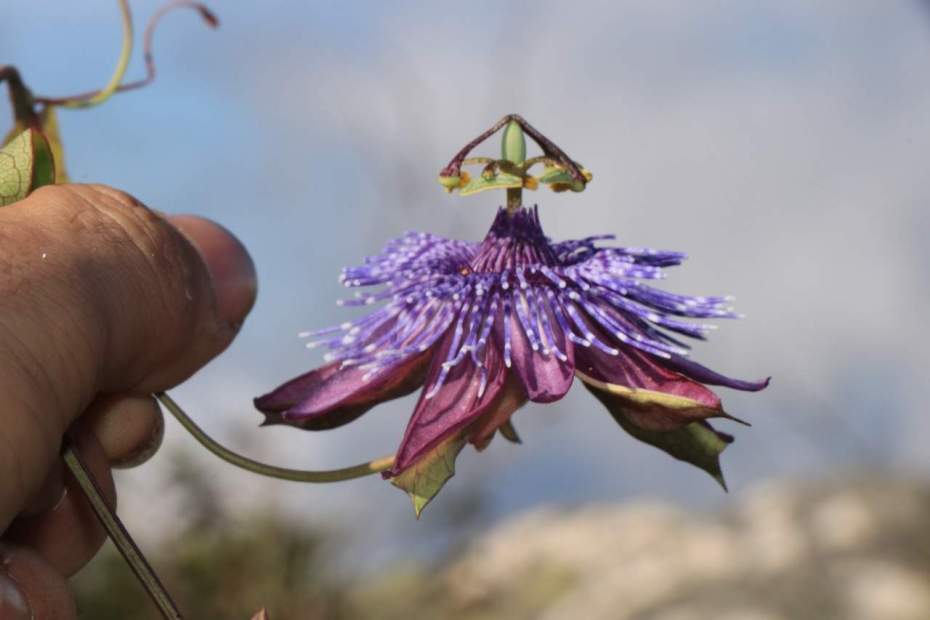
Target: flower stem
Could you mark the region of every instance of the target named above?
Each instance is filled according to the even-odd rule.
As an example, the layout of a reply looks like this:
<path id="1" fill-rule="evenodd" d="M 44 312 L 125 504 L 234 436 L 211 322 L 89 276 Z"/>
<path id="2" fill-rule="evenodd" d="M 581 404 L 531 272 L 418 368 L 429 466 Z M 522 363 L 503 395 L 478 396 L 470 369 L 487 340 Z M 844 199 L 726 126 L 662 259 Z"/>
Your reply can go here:
<path id="1" fill-rule="evenodd" d="M 165 588 L 124 526 L 114 510 L 105 500 L 99 486 L 78 453 L 73 447 L 73 442 L 66 438 L 62 453 L 63 460 L 88 500 L 96 516 L 114 544 L 131 568 L 165 619 L 172 620 L 181 620 L 182 616 Z"/>
<path id="2" fill-rule="evenodd" d="M 337 482 L 366 476 L 384 471 L 393 466 L 394 455 L 384 457 L 349 467 L 332 470 L 300 470 L 277 467 L 253 460 L 232 451 L 217 442 L 198 426 L 168 394 L 162 392 L 154 395 L 160 402 L 197 441 L 213 454 L 231 464 L 259 475 L 298 482 L 317 483 Z"/>
<path id="3" fill-rule="evenodd" d="M 124 77 L 131 58 L 134 37 L 132 20 L 128 0 L 118 0 L 121 13 L 122 31 L 122 46 L 115 70 L 106 86 L 93 96 L 87 99 L 63 101 L 61 105 L 68 108 L 86 108 L 101 104 L 110 98 L 118 89 Z"/>

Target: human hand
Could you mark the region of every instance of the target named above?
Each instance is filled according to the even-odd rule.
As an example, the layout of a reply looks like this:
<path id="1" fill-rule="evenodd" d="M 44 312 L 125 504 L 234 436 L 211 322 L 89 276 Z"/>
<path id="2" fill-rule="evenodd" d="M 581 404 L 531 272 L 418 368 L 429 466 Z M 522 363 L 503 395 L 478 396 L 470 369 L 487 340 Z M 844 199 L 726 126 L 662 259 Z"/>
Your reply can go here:
<path id="1" fill-rule="evenodd" d="M 152 455 L 160 442 L 164 422 L 151 394 L 179 384 L 228 346 L 254 302 L 257 281 L 251 260 L 239 241 L 215 224 L 189 215 L 164 219 L 125 194 L 105 186 L 69 185 L 41 188 L 22 201 L 0 209 L 0 392 L 4 399 L 0 414 L 0 619 L 69 619 L 77 616 L 65 581 L 97 553 L 106 537 L 83 496 L 63 468 L 59 454 L 65 432 L 69 430 L 79 451 L 111 503 L 117 499 L 110 468 L 137 465 Z"/>

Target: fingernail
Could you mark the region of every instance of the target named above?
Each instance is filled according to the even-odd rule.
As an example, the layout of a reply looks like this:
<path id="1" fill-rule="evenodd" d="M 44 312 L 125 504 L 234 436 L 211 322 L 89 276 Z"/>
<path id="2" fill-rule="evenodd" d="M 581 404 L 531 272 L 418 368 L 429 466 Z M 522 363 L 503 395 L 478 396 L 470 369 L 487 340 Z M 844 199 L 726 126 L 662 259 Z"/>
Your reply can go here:
<path id="1" fill-rule="evenodd" d="M 163 416 L 159 415 L 155 417 L 155 425 L 152 433 L 149 439 L 135 451 L 123 458 L 113 462 L 112 466 L 117 469 L 128 469 L 136 467 L 148 461 L 160 448 L 164 438 L 165 426 Z"/>
<path id="2" fill-rule="evenodd" d="M 16 582 L 2 571 L 0 567 L 0 617 L 4 620 L 31 620 L 33 617 L 29 604 Z"/>
<path id="3" fill-rule="evenodd" d="M 240 325 L 253 306 L 257 292 L 257 279 L 254 264 L 246 249 L 239 240 L 223 227 L 211 221 L 195 216 L 182 215 L 170 217 L 169 221 L 188 238 L 198 251 L 205 263 L 211 276 L 218 304 L 218 308 L 221 319 L 234 326 Z"/>

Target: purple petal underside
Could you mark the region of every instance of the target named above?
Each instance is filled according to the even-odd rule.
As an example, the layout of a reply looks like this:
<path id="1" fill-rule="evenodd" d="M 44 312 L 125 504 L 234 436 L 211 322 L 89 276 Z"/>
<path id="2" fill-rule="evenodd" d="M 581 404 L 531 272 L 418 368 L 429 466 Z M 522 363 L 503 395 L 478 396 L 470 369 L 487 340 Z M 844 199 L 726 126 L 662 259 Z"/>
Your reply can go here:
<path id="1" fill-rule="evenodd" d="M 669 393 L 602 382 L 579 371 L 578 375 L 589 390 L 598 395 L 609 395 L 609 399 L 624 410 L 624 417 L 632 424 L 644 430 L 662 432 L 675 430 L 692 423 L 716 417 L 723 417 L 739 421 L 723 411 L 721 407 L 710 407 L 689 398 Z"/>
<path id="2" fill-rule="evenodd" d="M 628 346 L 618 344 L 618 355 L 612 355 L 596 347 L 577 347 L 575 351 L 576 366 L 577 370 L 599 381 L 635 389 L 641 389 L 658 392 L 689 399 L 709 409 L 720 409 L 721 405 L 719 397 L 706 387 L 680 373 L 667 369 L 653 356 Z"/>
<path id="3" fill-rule="evenodd" d="M 270 393 L 255 399 L 255 406 L 266 415 L 266 424 L 287 424 L 310 430 L 324 430 L 338 427 L 351 422 L 379 403 L 406 395 L 420 387 L 423 383 L 431 353 L 427 351 L 400 361 L 396 364 L 371 372 L 356 366 L 341 368 L 341 361 L 321 367 L 285 383 Z"/>
<path id="4" fill-rule="evenodd" d="M 427 375 L 426 386 L 421 395 L 397 453 L 394 467 L 383 474 L 386 479 L 397 476 L 420 458 L 446 439 L 462 431 L 465 427 L 493 409 L 500 400 L 506 383 L 507 373 L 500 354 L 494 346 L 487 346 L 483 364 L 487 371 L 486 381 L 481 381 L 481 368 L 468 357 L 451 369 L 438 391 L 431 395 L 431 388 L 442 373 L 443 364 L 453 343 L 454 335 L 451 331 L 444 338 L 434 357 Z"/>
<path id="5" fill-rule="evenodd" d="M 771 377 L 762 380 L 754 381 L 731 378 L 716 372 L 693 361 L 674 354 L 670 359 L 661 361 L 662 365 L 703 384 L 722 386 L 734 389 L 753 392 L 762 390 L 769 385 Z"/>
<path id="6" fill-rule="evenodd" d="M 545 348 L 538 343 L 535 351 L 527 336 L 516 311 L 510 317 L 509 331 L 511 351 L 512 369 L 521 382 L 529 401 L 544 403 L 557 401 L 565 395 L 571 387 L 574 377 L 575 364 L 574 359 L 575 349 L 571 341 L 566 338 L 547 303 L 541 303 L 539 310 L 547 315 L 554 341 Z M 501 350 L 506 346 L 506 339 L 504 323 L 508 319 L 502 315 L 495 325 L 495 339 Z"/>
<path id="7" fill-rule="evenodd" d="M 515 443 L 519 443 L 519 438 L 510 423 L 510 416 L 526 403 L 527 398 L 519 381 L 512 372 L 507 372 L 505 383 L 495 404 L 489 409 L 487 413 L 474 423 L 473 427 L 469 429 L 469 441 L 480 451 L 486 448 L 498 430 L 509 440 Z"/>

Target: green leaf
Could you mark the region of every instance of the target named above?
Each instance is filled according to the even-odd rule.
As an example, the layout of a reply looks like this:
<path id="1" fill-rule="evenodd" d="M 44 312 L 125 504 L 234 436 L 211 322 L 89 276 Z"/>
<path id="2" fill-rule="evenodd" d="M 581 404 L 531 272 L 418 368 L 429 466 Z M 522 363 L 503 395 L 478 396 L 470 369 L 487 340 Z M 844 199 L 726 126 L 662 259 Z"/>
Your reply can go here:
<path id="1" fill-rule="evenodd" d="M 46 138 L 53 158 L 55 169 L 55 183 L 67 183 L 69 180 L 64 163 L 64 152 L 55 107 L 46 107 L 38 114 L 38 120 L 42 135 Z M 29 125 L 23 121 L 17 121 L 4 138 L 0 146 L 5 146 L 29 129 Z"/>
<path id="2" fill-rule="evenodd" d="M 719 456 L 732 440 L 731 436 L 715 431 L 707 422 L 695 422 L 671 431 L 650 431 L 633 424 L 625 411 L 623 400 L 611 394 L 585 384 L 588 390 L 595 395 L 621 427 L 635 438 L 664 451 L 675 458 L 689 463 L 707 472 L 726 490 L 727 489 L 720 465 Z"/>
<path id="3" fill-rule="evenodd" d="M 22 132 L 4 145 L 0 151 L 0 206 L 4 206 L 22 199 L 28 194 L 31 184 L 33 163 L 31 137 L 28 130 Z"/>
<path id="4" fill-rule="evenodd" d="M 0 151 L 0 206 L 5 206 L 24 198 L 30 191 L 34 164 L 32 143 L 30 131 L 28 130 L 21 133 L 7 143 Z"/>
<path id="5" fill-rule="evenodd" d="M 33 151 L 33 169 L 32 182 L 29 192 L 33 191 L 38 188 L 45 185 L 53 185 L 56 181 L 56 168 L 52 148 L 46 137 L 40 132 L 34 131 L 30 131 Z"/>
<path id="6" fill-rule="evenodd" d="M 412 500 L 417 519 L 422 511 L 450 478 L 454 476 L 455 470 L 455 459 L 466 443 L 465 433 L 459 433 L 444 441 L 421 458 L 414 464 L 397 476 L 391 479 L 391 483 L 407 492 Z"/>
<path id="7" fill-rule="evenodd" d="M 54 183 L 58 184 L 66 183 L 69 181 L 64 162 L 64 151 L 59 129 L 59 125 L 56 112 L 54 107 L 49 106 L 43 109 L 39 116 L 42 132 L 48 143 L 54 163 L 55 177 Z"/>
<path id="8" fill-rule="evenodd" d="M 30 129 L 21 133 L 0 149 L 0 206 L 4 206 L 21 200 L 38 187 L 55 183 L 55 168 L 51 148 L 48 142 L 40 132 Z"/>

